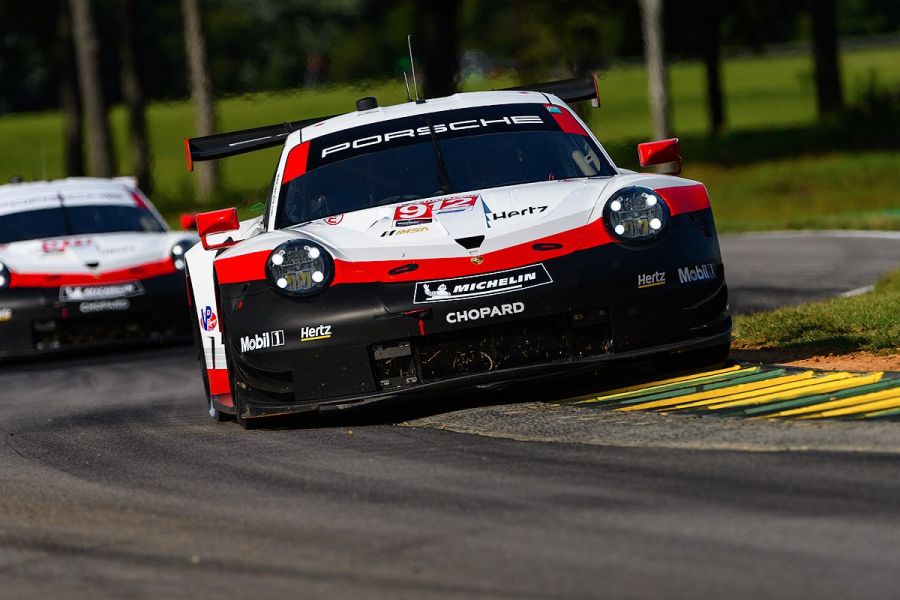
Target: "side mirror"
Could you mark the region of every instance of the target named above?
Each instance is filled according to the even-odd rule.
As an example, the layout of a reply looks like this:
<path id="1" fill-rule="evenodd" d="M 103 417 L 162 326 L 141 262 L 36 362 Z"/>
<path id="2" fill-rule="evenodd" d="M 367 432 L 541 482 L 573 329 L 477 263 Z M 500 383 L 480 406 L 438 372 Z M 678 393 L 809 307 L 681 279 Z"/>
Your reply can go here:
<path id="1" fill-rule="evenodd" d="M 666 170 L 661 173 L 672 175 L 680 175 L 682 168 L 682 159 L 678 137 L 663 140 L 643 143 L 637 145 L 640 164 L 643 167 L 654 165 L 670 164 L 672 165 Z"/>
<path id="2" fill-rule="evenodd" d="M 199 236 L 204 249 L 209 250 L 223 248 L 231 246 L 237 243 L 230 237 L 223 241 L 211 243 L 206 238 L 211 235 L 233 231 L 240 229 L 240 224 L 236 207 L 196 214 L 196 224 Z"/>
<path id="3" fill-rule="evenodd" d="M 183 230 L 188 231 L 193 231 L 197 229 L 197 219 L 195 214 L 189 213 L 184 213 L 180 215 L 180 225 Z"/>

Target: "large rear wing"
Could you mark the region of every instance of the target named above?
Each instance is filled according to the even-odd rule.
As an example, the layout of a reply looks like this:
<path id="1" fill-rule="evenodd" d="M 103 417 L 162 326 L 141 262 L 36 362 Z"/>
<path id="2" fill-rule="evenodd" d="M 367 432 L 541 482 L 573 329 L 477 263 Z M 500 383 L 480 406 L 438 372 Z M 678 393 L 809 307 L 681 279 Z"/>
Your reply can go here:
<path id="1" fill-rule="evenodd" d="M 281 145 L 289 134 L 305 127 L 340 115 L 318 117 L 193 138 L 185 138 L 184 143 L 188 170 L 192 171 L 194 162 L 214 160 Z M 555 95 L 567 103 L 572 103 L 591 100 L 594 106 L 599 106 L 599 95 L 596 74 L 589 77 L 563 80 L 506 88 L 499 91 L 533 91 Z"/>

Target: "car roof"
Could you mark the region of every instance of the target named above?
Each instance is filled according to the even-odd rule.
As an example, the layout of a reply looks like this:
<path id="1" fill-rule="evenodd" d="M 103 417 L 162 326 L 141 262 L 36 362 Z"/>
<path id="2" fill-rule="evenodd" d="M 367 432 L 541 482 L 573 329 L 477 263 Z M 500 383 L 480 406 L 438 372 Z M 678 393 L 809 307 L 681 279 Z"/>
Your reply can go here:
<path id="1" fill-rule="evenodd" d="M 70 177 L 61 179 L 11 183 L 0 185 L 0 201 L 7 197 L 18 197 L 35 194 L 40 195 L 60 191 L 94 189 L 102 190 L 109 189 L 136 188 L 136 180 L 132 177 L 101 178 L 89 177 Z"/>
<path id="2" fill-rule="evenodd" d="M 490 91 L 459 93 L 445 97 L 430 99 L 423 102 L 410 102 L 380 107 L 364 111 L 357 111 L 334 117 L 311 125 L 291 134 L 285 142 L 287 147 L 325 135 L 365 125 L 406 117 L 463 108 L 509 104 L 534 103 L 547 104 L 548 100 L 555 104 L 563 104 L 561 100 L 555 96 L 533 91 Z"/>
<path id="3" fill-rule="evenodd" d="M 62 179 L 14 183 L 0 185 L 0 212 L 7 213 L 13 213 L 31 209 L 35 206 L 33 202 L 62 195 L 66 197 L 76 196 L 80 193 L 96 193 L 100 194 L 112 192 L 119 196 L 129 197 L 130 192 L 136 188 L 136 183 L 133 177 L 103 178 L 81 177 L 74 177 Z"/>

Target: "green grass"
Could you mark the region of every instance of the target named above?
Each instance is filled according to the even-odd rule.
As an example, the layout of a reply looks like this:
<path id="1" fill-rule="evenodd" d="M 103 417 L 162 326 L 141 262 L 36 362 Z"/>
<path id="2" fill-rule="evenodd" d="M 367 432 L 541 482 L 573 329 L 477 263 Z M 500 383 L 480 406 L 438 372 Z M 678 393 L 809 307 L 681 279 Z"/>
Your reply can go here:
<path id="1" fill-rule="evenodd" d="M 896 147 L 898 137 L 887 134 L 888 144 L 867 149 L 865 135 L 847 148 L 847 132 L 828 132 L 816 127 L 811 60 L 806 56 L 729 59 L 723 67 L 730 132 L 722 139 L 707 138 L 702 65 L 691 62 L 674 64 L 671 70 L 675 127 L 684 144 L 685 175 L 708 183 L 720 228 L 724 231 L 794 227 L 839 227 L 900 228 L 899 204 L 894 191 L 900 170 L 900 154 L 888 151 Z M 218 102 L 221 131 L 352 110 L 354 98 L 373 93 L 384 104 L 402 102 L 406 95 L 399 81 L 357 86 L 343 86 L 229 98 Z M 645 73 L 640 66 L 620 66 L 604 73 L 601 80 L 602 110 L 590 111 L 590 123 L 620 165 L 634 167 L 634 143 L 651 136 Z M 184 101 L 153 104 L 148 111 L 156 186 L 154 201 L 168 217 L 194 205 L 193 182 L 184 165 L 182 138 L 194 134 L 191 106 Z M 18 173 L 28 178 L 62 176 L 61 117 L 57 112 L 0 116 L 0 182 Z M 223 187 L 212 207 L 236 204 L 246 208 L 262 198 L 277 160 L 278 148 L 223 160 Z M 845 51 L 842 63 L 848 98 L 859 96 L 873 72 L 883 86 L 900 86 L 900 47 Z M 111 118 L 120 172 L 128 172 L 125 113 L 121 107 L 113 108 Z M 510 81 L 469 81 L 467 90 L 507 86 Z"/>
<path id="2" fill-rule="evenodd" d="M 811 350 L 819 352 L 842 352 L 863 351 L 890 353 L 900 351 L 900 269 L 880 279 L 873 291 L 853 297 L 832 299 L 801 306 L 736 317 L 734 333 L 736 349 L 760 350 Z"/>

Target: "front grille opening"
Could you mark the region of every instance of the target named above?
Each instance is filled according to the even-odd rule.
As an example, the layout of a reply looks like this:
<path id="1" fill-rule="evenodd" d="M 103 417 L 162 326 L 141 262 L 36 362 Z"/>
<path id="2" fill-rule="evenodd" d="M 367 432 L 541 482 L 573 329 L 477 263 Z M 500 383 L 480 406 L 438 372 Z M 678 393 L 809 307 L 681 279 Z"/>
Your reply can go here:
<path id="1" fill-rule="evenodd" d="M 470 329 L 424 337 L 421 341 L 417 340 L 417 353 L 421 362 L 423 378 L 428 381 L 454 376 L 463 376 L 489 372 L 495 370 L 569 359 L 568 345 L 564 327 L 560 318 L 531 320 Z"/>
<path id="2" fill-rule="evenodd" d="M 609 314 L 605 309 L 537 319 L 485 326 L 409 339 L 389 344 L 381 344 L 370 347 L 375 377 L 381 390 L 389 390 L 456 377 L 476 375 L 504 369 L 559 362 L 611 353 L 613 348 Z"/>
<path id="3" fill-rule="evenodd" d="M 158 324 L 151 321 L 141 323 L 125 315 L 121 316 L 109 316 L 102 319 L 85 319 L 36 321 L 32 323 L 32 337 L 35 349 L 44 350 L 86 345 L 139 340 L 148 338 L 172 336 L 178 333 L 175 326 Z"/>
<path id="4" fill-rule="evenodd" d="M 418 370 L 414 358 L 410 342 L 402 342 L 397 344 L 373 346 L 371 349 L 375 367 L 375 378 L 382 390 L 387 390 L 400 388 L 417 383 L 419 379 Z"/>

